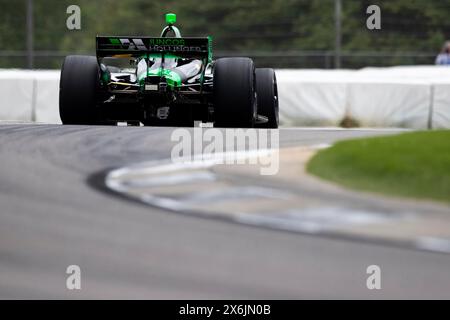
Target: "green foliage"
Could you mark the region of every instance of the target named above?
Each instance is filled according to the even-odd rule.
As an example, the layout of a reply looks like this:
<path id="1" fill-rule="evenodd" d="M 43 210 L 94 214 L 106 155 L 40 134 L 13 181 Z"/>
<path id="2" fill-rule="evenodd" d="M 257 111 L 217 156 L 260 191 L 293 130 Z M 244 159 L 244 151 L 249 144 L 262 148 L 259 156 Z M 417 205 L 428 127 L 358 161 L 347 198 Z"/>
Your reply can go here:
<path id="1" fill-rule="evenodd" d="M 332 52 L 334 48 L 334 0 L 207 0 L 201 1 L 192 0 L 34 0 L 35 50 L 69 52 L 94 52 L 94 38 L 96 34 L 141 35 L 159 35 L 164 24 L 164 13 L 175 12 L 178 17 L 177 25 L 184 35 L 195 36 L 213 35 L 215 51 L 224 52 L 280 52 L 304 50 L 323 50 Z M 382 11 L 382 30 L 372 31 L 366 29 L 366 7 L 375 2 L 369 0 L 343 0 L 343 51 L 425 52 L 430 53 L 437 52 L 446 38 L 450 36 L 450 21 L 447 16 L 450 9 L 450 0 L 376 0 Z M 25 50 L 26 28 L 26 0 L 0 0 L 0 50 Z M 72 4 L 80 5 L 82 14 L 82 31 L 69 31 L 66 27 L 66 8 Z M 0 67 L 6 67 L 12 63 L 0 59 Z M 398 63 L 397 59 L 385 63 Z"/>
<path id="2" fill-rule="evenodd" d="M 408 133 L 387 137 L 380 137 L 339 142 L 332 147 L 319 152 L 308 164 L 308 171 L 318 176 L 341 184 L 347 187 L 391 195 L 404 196 L 418 198 L 426 198 L 450 202 L 450 131 L 433 131 Z"/>

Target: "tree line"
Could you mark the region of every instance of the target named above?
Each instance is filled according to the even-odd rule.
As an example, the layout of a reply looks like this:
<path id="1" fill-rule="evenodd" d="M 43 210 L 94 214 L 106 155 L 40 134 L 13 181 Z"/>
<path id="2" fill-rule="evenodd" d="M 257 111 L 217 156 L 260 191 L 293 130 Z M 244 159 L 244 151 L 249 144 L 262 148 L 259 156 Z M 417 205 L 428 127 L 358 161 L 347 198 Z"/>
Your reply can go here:
<path id="1" fill-rule="evenodd" d="M 127 35 L 159 35 L 164 24 L 164 14 L 168 12 L 177 13 L 178 20 L 177 24 L 185 36 L 205 36 L 210 34 L 213 38 L 215 51 L 225 53 L 258 53 L 312 51 L 333 51 L 335 44 L 335 5 L 333 0 L 177 0 L 34 0 L 33 17 L 34 50 L 39 51 L 93 53 L 95 48 L 94 38 L 96 34 Z M 437 53 L 445 40 L 450 37 L 450 23 L 448 16 L 450 9 L 450 0 L 342 0 L 342 52 Z M 0 0 L 0 51 L 22 51 L 26 49 L 26 10 L 27 0 Z M 372 4 L 377 4 L 381 9 L 381 30 L 366 29 L 367 7 Z M 65 12 L 68 6 L 75 4 L 81 8 L 81 30 L 67 30 L 66 21 L 69 15 Z M 2 57 L 0 61 L 0 67 L 9 67 L 19 63 L 15 60 Z M 395 64 L 395 57 L 390 57 L 386 64 Z"/>

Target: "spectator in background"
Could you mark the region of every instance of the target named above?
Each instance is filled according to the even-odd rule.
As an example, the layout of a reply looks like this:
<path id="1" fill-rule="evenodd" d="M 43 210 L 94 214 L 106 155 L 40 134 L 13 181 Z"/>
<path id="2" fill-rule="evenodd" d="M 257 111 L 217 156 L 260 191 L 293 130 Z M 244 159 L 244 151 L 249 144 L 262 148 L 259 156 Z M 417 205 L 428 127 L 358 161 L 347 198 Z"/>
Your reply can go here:
<path id="1" fill-rule="evenodd" d="M 436 58 L 435 64 L 438 65 L 446 65 L 450 66 L 450 41 L 446 41 L 440 53 Z"/>

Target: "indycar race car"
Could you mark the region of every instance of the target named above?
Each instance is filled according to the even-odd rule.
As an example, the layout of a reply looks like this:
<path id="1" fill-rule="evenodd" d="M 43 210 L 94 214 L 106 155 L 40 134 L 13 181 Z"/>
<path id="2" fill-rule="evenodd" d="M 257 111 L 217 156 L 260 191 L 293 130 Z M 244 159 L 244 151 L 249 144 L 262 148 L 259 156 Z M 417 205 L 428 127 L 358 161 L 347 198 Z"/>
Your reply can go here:
<path id="1" fill-rule="evenodd" d="M 63 124 L 103 124 L 123 122 L 159 126 L 193 126 L 195 121 L 213 122 L 215 127 L 266 128 L 278 128 L 278 98 L 276 77 L 273 68 L 255 68 L 253 61 L 249 58 L 232 57 L 212 60 L 212 41 L 210 37 L 202 38 L 182 37 L 180 31 L 174 24 L 176 20 L 176 14 L 166 14 L 166 25 L 160 37 L 105 36 L 96 36 L 96 56 L 67 56 L 62 66 L 60 84 L 60 116 Z"/>

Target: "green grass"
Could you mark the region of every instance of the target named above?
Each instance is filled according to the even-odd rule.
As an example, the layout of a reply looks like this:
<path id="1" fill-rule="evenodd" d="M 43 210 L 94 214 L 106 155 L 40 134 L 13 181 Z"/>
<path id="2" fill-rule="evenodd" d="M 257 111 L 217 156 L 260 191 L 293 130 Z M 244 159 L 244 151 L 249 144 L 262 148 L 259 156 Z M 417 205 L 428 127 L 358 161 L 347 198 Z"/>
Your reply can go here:
<path id="1" fill-rule="evenodd" d="M 353 189 L 382 193 L 388 195 L 437 200 L 450 203 L 450 130 L 444 131 L 428 131 L 407 133 L 391 136 L 351 140 L 339 142 L 330 148 L 318 152 L 307 165 L 308 172 L 323 178 Z"/>

